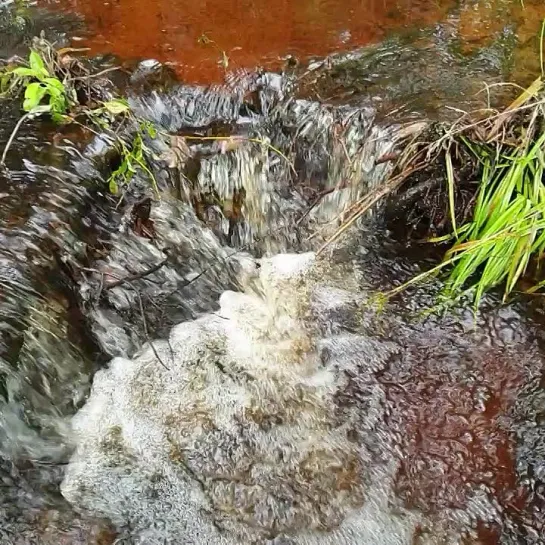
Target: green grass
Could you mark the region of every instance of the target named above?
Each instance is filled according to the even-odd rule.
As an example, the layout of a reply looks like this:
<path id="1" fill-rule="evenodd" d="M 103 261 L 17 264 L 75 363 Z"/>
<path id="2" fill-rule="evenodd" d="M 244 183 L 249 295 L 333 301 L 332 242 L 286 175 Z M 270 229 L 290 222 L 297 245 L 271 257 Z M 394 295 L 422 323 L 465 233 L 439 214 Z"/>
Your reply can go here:
<path id="1" fill-rule="evenodd" d="M 542 22 L 540 37 L 540 53 L 541 75 L 504 110 L 482 118 L 482 109 L 477 119 L 472 121 L 469 112 L 451 126 L 433 126 L 443 131 L 441 136 L 430 143 L 427 139 L 433 131 L 425 132 L 403 152 L 392 176 L 379 191 L 363 197 L 349 211 L 349 216 L 319 250 L 319 254 L 340 237 L 380 199 L 399 188 L 402 183 L 416 172 L 444 162 L 447 210 L 452 230 L 451 234 L 430 241 L 451 244 L 440 263 L 379 297 L 381 302 L 411 286 L 437 276 L 443 280 L 443 288 L 438 306 L 447 306 L 466 296 L 471 297 L 476 311 L 484 295 L 489 290 L 502 286 L 504 302 L 517 290 L 532 294 L 545 287 L 540 265 L 545 253 L 545 78 L 545 21 Z M 459 161 L 474 161 L 479 168 L 480 180 L 467 220 L 466 204 L 456 202 L 457 186 L 469 180 L 462 180 L 465 164 L 457 174 L 453 153 L 464 147 L 473 159 L 467 159 L 467 153 L 455 155 Z"/>
<path id="2" fill-rule="evenodd" d="M 445 303 L 454 302 L 465 296 L 471 297 L 476 311 L 484 294 L 494 288 L 502 286 L 504 302 L 519 288 L 521 279 L 528 280 L 523 291 L 534 292 L 545 286 L 545 281 L 539 279 L 539 265 L 545 253 L 545 102 L 541 93 L 543 86 L 540 79 L 525 91 L 503 112 L 479 122 L 479 131 L 475 132 L 476 122 L 455 133 L 448 133 L 434 147 L 445 146 L 444 154 L 449 213 L 452 227 L 451 235 L 430 242 L 452 242 L 442 262 L 384 295 L 391 296 L 412 285 L 437 275 L 444 280 L 441 300 Z M 458 181 L 451 150 L 457 146 L 464 146 L 479 166 L 480 178 L 470 218 L 461 225 L 457 225 L 455 194 Z"/>
<path id="3" fill-rule="evenodd" d="M 451 267 L 446 278 L 444 293 L 448 298 L 455 298 L 468 291 L 472 293 L 477 308 L 484 293 L 499 285 L 503 285 L 504 301 L 514 291 L 519 281 L 525 274 L 532 260 L 540 261 L 545 249 L 545 186 L 543 182 L 545 167 L 545 131 L 532 140 L 527 136 L 522 144 L 512 148 L 502 145 L 495 149 L 488 146 L 474 147 L 482 166 L 482 174 L 472 219 L 459 230 L 457 239 L 445 256 L 445 260 Z"/>

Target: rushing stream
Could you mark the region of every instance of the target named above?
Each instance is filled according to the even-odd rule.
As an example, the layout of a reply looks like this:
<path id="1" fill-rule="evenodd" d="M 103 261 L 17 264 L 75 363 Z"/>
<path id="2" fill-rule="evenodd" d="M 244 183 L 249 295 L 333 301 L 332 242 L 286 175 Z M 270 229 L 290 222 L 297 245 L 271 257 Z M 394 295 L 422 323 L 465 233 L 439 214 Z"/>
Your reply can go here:
<path id="1" fill-rule="evenodd" d="M 60 45 L 91 46 L 97 72 L 121 65 L 118 79 L 134 111 L 162 129 L 150 143 L 161 199 L 139 173 L 122 200 L 107 193 L 106 180 L 111 169 L 111 141 L 83 129 L 35 120 L 22 125 L 0 174 L 0 545 L 243 545 L 517 545 L 545 543 L 545 404 L 543 312 L 538 302 L 503 305 L 492 293 L 479 314 L 460 308 L 439 316 L 425 312 L 435 303 L 438 285 L 430 284 L 405 292 L 378 309 L 376 296 L 430 266 L 428 253 L 408 240 L 407 211 L 393 201 L 385 211 L 377 209 L 324 252 L 316 254 L 345 209 L 387 180 L 400 146 L 434 119 L 446 119 L 463 109 L 506 103 L 512 90 L 494 84 L 511 76 L 524 85 L 540 67 L 535 47 L 544 10 L 540 2 L 407 0 L 298 2 L 206 2 L 112 2 L 44 0 L 33 6 L 17 2 L 0 8 L 0 57 L 24 54 L 31 38 L 43 30 Z M 15 101 L 1 100 L 0 149 L 5 145 L 21 111 Z"/>

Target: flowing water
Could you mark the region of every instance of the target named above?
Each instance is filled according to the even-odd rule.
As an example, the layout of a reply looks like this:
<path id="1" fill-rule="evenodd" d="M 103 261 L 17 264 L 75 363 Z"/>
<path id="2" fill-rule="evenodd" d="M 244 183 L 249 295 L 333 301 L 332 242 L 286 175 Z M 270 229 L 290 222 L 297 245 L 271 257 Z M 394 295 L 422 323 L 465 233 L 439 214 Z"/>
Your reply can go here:
<path id="1" fill-rule="evenodd" d="M 430 264 L 424 253 L 406 249 L 404 213 L 375 213 L 327 253 L 315 254 L 340 212 L 387 178 L 399 143 L 434 119 L 452 117 L 453 109 L 505 103 L 513 92 L 504 86 L 482 87 L 512 77 L 524 85 L 539 71 L 539 30 L 545 11 L 540 2 L 391 0 L 300 2 L 224 1 L 112 2 L 43 0 L 32 6 L 15 2 L 0 8 L 0 56 L 23 55 L 31 37 L 44 30 L 59 43 L 90 47 L 99 71 L 119 63 L 131 73 L 123 84 L 134 110 L 164 129 L 151 145 L 162 200 L 156 200 L 145 178 L 137 176 L 121 204 L 105 191 L 111 152 L 108 141 L 81 130 L 36 121 L 23 125 L 0 176 L 0 541 L 1 545 L 214 544 L 512 545 L 545 543 L 545 412 L 543 322 L 540 304 L 502 305 L 491 295 L 478 317 L 461 309 L 440 317 L 422 314 L 434 304 L 437 285 L 415 289 L 377 310 L 373 295 L 406 280 Z M 1 101 L 0 142 L 5 143 L 20 113 L 16 103 Z M 184 139 L 194 135 L 234 137 L 227 141 Z"/>

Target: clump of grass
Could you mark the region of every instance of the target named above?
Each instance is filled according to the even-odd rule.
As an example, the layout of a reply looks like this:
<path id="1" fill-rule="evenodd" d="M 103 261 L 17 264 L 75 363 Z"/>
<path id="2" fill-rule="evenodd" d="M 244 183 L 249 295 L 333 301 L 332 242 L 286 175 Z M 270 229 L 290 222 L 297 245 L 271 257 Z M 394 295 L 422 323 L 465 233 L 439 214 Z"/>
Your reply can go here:
<path id="1" fill-rule="evenodd" d="M 519 288 L 522 278 L 526 281 L 525 292 L 534 292 L 545 287 L 545 281 L 539 278 L 539 265 L 545 254 L 545 99 L 543 80 L 539 78 L 503 111 L 475 121 L 460 120 L 449 127 L 444 127 L 439 137 L 430 143 L 422 144 L 417 141 L 408 146 L 392 178 L 381 187 L 358 202 L 338 230 L 321 248 L 320 252 L 337 239 L 379 200 L 395 190 L 416 171 L 434 165 L 445 172 L 445 200 L 448 204 L 447 215 L 450 221 L 451 234 L 429 240 L 433 243 L 451 244 L 442 261 L 430 270 L 421 273 L 402 285 L 382 295 L 387 299 L 411 286 L 437 276 L 445 282 L 440 297 L 440 306 L 446 306 L 469 296 L 477 310 L 485 293 L 502 285 L 504 302 Z M 457 186 L 464 181 L 460 172 L 466 165 L 460 163 L 460 157 L 475 162 L 481 177 L 470 209 L 460 219 Z"/>
<path id="2" fill-rule="evenodd" d="M 545 166 L 545 134 L 542 127 L 537 127 L 536 121 L 544 116 L 538 106 L 528 126 L 524 127 L 526 133 L 521 143 L 514 146 L 500 145 L 495 149 L 485 146 L 474 148 L 478 158 L 482 163 L 482 175 L 475 203 L 472 220 L 464 225 L 455 242 L 445 256 L 445 262 L 451 262 L 452 268 L 448 273 L 444 293 L 451 299 L 468 289 L 473 293 L 475 308 L 479 304 L 484 293 L 500 284 L 504 285 L 504 301 L 514 291 L 518 282 L 526 272 L 532 259 L 539 261 L 545 252 L 545 187 L 543 178 Z"/>
<path id="3" fill-rule="evenodd" d="M 469 114 L 465 114 L 436 140 L 426 144 L 415 142 L 402 155 L 392 178 L 381 188 L 355 204 L 348 217 L 333 236 L 321 247 L 320 252 L 337 239 L 380 199 L 397 189 L 412 173 L 443 161 L 446 179 L 448 210 L 452 233 L 429 242 L 452 243 L 441 263 L 379 297 L 381 303 L 410 286 L 438 275 L 445 281 L 441 296 L 442 306 L 450 304 L 465 296 L 471 297 L 476 311 L 484 294 L 493 288 L 503 285 L 503 301 L 507 300 L 516 289 L 523 277 L 530 281 L 531 286 L 523 291 L 533 293 L 545 287 L 545 281 L 539 278 L 540 263 L 545 254 L 545 63 L 545 22 L 543 20 L 540 37 L 540 53 L 541 75 L 502 112 L 491 114 L 487 117 L 467 122 Z M 470 217 L 458 225 L 456 195 L 457 177 L 452 151 L 464 146 L 480 167 L 481 174 Z M 533 264 L 535 273 L 532 279 L 528 278 L 529 269 Z"/>
<path id="4" fill-rule="evenodd" d="M 452 242 L 441 263 L 386 294 L 391 296 L 418 282 L 437 275 L 444 279 L 443 297 L 446 302 L 453 302 L 464 296 L 471 296 L 476 310 L 486 292 L 502 284 L 504 302 L 516 290 L 520 281 L 528 272 L 532 263 L 538 272 L 545 251 L 545 100 L 541 93 L 544 83 L 539 79 L 514 101 L 506 111 L 448 132 L 434 147 L 440 146 L 444 149 L 449 207 L 452 229 L 452 234 L 430 242 Z M 480 180 L 470 219 L 460 226 L 456 225 L 455 198 L 456 177 L 451 150 L 455 146 L 465 146 L 480 166 Z M 545 285 L 545 281 L 534 280 L 525 291 L 533 293 Z"/>

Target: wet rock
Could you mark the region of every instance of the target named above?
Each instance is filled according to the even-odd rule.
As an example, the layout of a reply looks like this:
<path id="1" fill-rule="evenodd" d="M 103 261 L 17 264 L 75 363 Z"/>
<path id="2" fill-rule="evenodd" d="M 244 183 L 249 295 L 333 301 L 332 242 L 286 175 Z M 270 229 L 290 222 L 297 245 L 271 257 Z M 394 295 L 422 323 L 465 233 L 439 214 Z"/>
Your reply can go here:
<path id="1" fill-rule="evenodd" d="M 57 543 L 98 539 L 101 529 L 86 529 L 61 502 L 59 519 L 48 507 L 60 499 L 43 491 L 57 487 L 69 447 L 65 418 L 83 401 L 92 367 L 67 339 L 73 334 L 72 300 L 48 298 L 58 282 L 79 281 L 91 328 L 103 352 L 119 358 L 97 375 L 92 398 L 75 420 L 78 448 L 64 484 L 65 495 L 81 510 L 113 519 L 126 543 L 250 543 L 394 545 L 409 543 L 419 524 L 430 537 L 421 543 L 459 543 L 461 528 L 471 534 L 480 523 L 503 525 L 505 540 L 536 534 L 530 511 L 525 512 L 525 534 L 507 511 L 518 506 L 509 496 L 518 482 L 513 468 L 510 410 L 523 384 L 533 377 L 540 359 L 513 324 L 520 324 L 519 315 L 478 324 L 480 333 L 469 341 L 463 328 L 472 318 L 408 327 L 406 313 L 433 304 L 432 295 L 407 301 L 383 318 L 363 310 L 367 285 L 355 285 L 349 268 L 335 278 L 311 264 L 309 256 L 264 260 L 259 273 L 251 270 L 252 259 L 224 246 L 229 245 L 259 253 L 305 247 L 305 236 L 384 181 L 394 165 L 388 158 L 404 133 L 398 125 L 377 126 L 376 101 L 368 99 L 373 89 L 381 87 L 393 56 L 389 50 L 382 57 L 338 65 L 351 86 L 364 82 L 362 93 L 347 105 L 295 98 L 285 93 L 294 80 L 269 74 L 243 75 L 226 88 L 184 86 L 132 98 L 136 110 L 175 133 L 184 156 L 179 166 L 171 157 L 157 175 L 164 193 L 173 185 L 188 205 L 166 195 L 143 215 L 126 212 L 119 232 L 111 235 L 112 222 L 85 188 L 105 181 L 98 168 L 85 158 L 66 170 L 61 154 L 23 129 L 20 140 L 59 168 L 40 168 L 26 160 L 21 172 L 12 172 L 7 196 L 0 203 L 13 211 L 1 242 L 9 255 L 0 263 L 0 278 L 9 289 L 0 304 L 8 319 L 0 334 L 1 457 L 33 471 L 28 488 L 11 476 L 9 492 L 22 488 L 19 512 L 35 501 L 51 532 L 35 537 L 36 519 L 11 523 L 14 516 L 0 511 L 0 523 L 12 539 Z M 530 475 L 536 505 L 541 496 L 541 432 L 526 433 L 517 459 L 520 476 Z M 378 289 L 402 268 L 397 258 L 361 269 L 361 277 L 379 276 Z M 229 141 L 208 143 L 184 141 L 183 133 L 232 136 Z M 86 152 L 103 165 L 110 145 L 99 138 Z M 131 184 L 135 202 L 152 193 L 149 183 L 137 177 Z M 428 73 L 406 89 L 421 99 Z M 162 155 L 169 143 L 159 140 L 151 145 Z M 246 293 L 227 293 L 217 302 L 222 290 L 243 287 Z M 207 195 L 205 204 L 191 201 L 196 193 Z M 143 341 L 169 337 L 140 350 Z M 21 144 L 11 161 L 28 154 Z M 398 65 L 415 59 L 404 51 Z M 515 359 L 520 346 L 528 357 Z M 353 255 L 368 251 L 363 243 Z"/>
<path id="2" fill-rule="evenodd" d="M 75 31 L 82 25 L 78 17 L 66 13 L 62 14 L 54 14 L 49 11 L 28 5 L 19 5 L 15 2 L 0 2 L 0 58 L 5 59 L 17 54 L 26 55 L 29 41 L 43 31 L 49 33 L 48 38 L 60 46 L 68 44 L 66 33 Z"/>
<path id="3" fill-rule="evenodd" d="M 9 185 L 9 196 L 0 204 L 7 220 L 1 230 L 2 256 L 0 260 L 0 310 L 3 320 L 0 333 L 0 456 L 15 463 L 21 459 L 59 461 L 66 455 L 67 447 L 64 437 L 65 419 L 75 411 L 87 392 L 92 364 L 88 353 L 81 349 L 86 342 L 72 292 L 68 287 L 70 280 L 59 265 L 65 259 L 80 259 L 85 252 L 85 243 L 81 240 L 82 226 L 71 218 L 86 202 L 88 195 L 85 187 L 71 186 L 77 178 L 70 170 L 63 171 L 54 167 L 42 167 L 26 159 L 22 171 L 13 173 L 28 182 Z M 21 201 L 26 206 L 19 208 Z"/>
<path id="4" fill-rule="evenodd" d="M 70 418 L 80 405 L 88 392 L 91 374 L 97 362 L 95 346 L 84 329 L 84 322 L 73 291 L 75 277 L 68 272 L 73 263 L 85 264 L 89 231 L 100 232 L 100 222 L 88 221 L 99 207 L 88 206 L 94 200 L 89 189 L 97 179 L 97 171 L 92 161 L 82 158 L 73 147 L 66 155 L 60 146 L 53 148 L 46 133 L 36 134 L 36 128 L 28 124 L 19 134 L 23 142 L 15 141 L 8 163 L 13 170 L 0 172 L 2 224 L 0 228 L 0 313 L 2 320 L 0 327 L 0 542 L 9 545 L 55 544 L 66 543 L 92 545 L 102 525 L 78 516 L 62 498 L 58 490 L 64 467 L 71 451 L 68 435 Z M 4 109 L 0 131 L 0 140 L 12 121 Z M 72 152 L 78 159 L 77 167 Z"/>
<path id="5" fill-rule="evenodd" d="M 25 462 L 19 460 L 16 465 L 12 462 L 0 461 L 0 542 L 4 545 L 111 545 L 115 536 L 114 530 L 107 521 L 95 519 L 75 513 L 56 491 L 64 469 L 61 465 L 53 464 Z"/>

